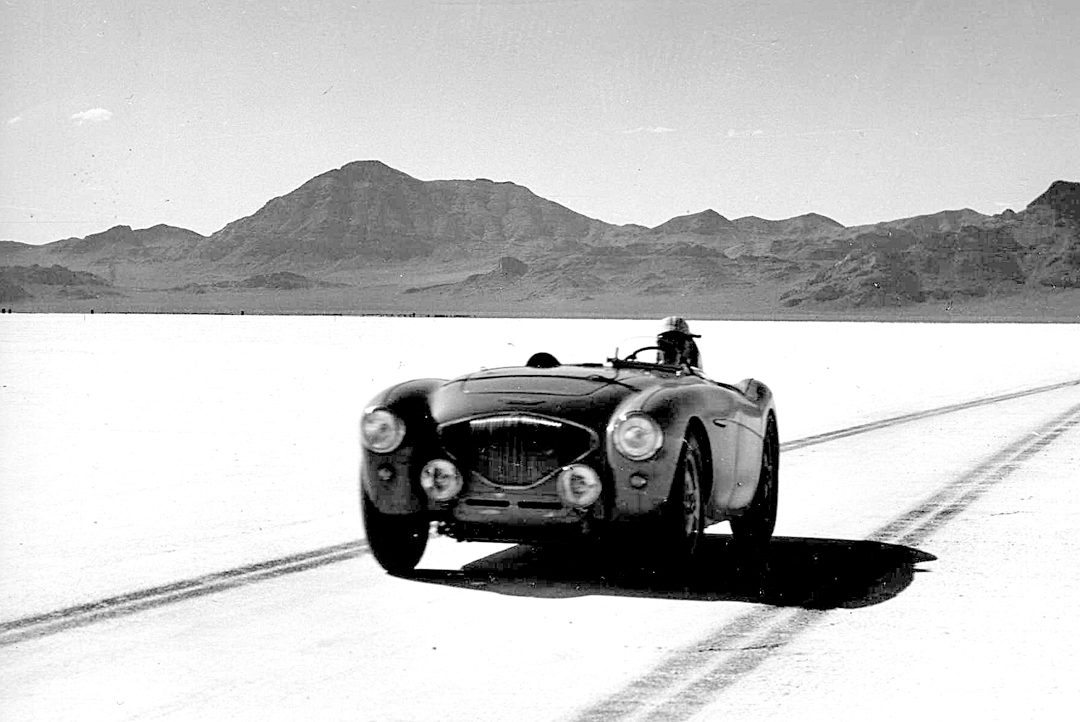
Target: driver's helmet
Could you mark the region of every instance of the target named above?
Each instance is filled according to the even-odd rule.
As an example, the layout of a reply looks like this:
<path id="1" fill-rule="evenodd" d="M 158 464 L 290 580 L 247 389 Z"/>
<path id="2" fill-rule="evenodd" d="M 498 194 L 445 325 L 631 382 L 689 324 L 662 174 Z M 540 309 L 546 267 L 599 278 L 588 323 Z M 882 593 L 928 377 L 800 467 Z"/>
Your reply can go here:
<path id="1" fill-rule="evenodd" d="M 700 353 L 694 340 L 701 335 L 691 333 L 688 324 L 684 318 L 677 316 L 669 316 L 662 320 L 657 335 L 657 344 L 660 348 L 658 355 L 658 362 L 666 364 L 679 365 L 686 363 L 695 368 L 701 368 Z"/>
<path id="2" fill-rule="evenodd" d="M 668 316 L 662 320 L 658 332 L 658 337 L 667 334 L 678 334 L 698 339 L 701 335 L 691 333 L 687 322 L 683 317 L 675 316 Z"/>

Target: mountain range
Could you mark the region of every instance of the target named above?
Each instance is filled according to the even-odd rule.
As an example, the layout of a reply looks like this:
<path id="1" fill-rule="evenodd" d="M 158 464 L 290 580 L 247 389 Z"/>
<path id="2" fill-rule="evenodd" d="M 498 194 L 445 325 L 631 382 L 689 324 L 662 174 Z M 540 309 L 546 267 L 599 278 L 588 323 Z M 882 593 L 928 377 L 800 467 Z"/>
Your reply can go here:
<path id="1" fill-rule="evenodd" d="M 137 230 L 126 226 L 37 246 L 9 241 L 0 242 L 0 302 L 16 310 L 327 313 L 471 313 L 517 315 L 655 315 L 659 309 L 704 317 L 931 317 L 968 310 L 966 316 L 1046 316 L 1080 321 L 1080 183 L 1056 180 L 1024 209 L 988 216 L 966 208 L 850 228 L 814 212 L 780 221 L 749 216 L 732 220 L 711 209 L 671 219 L 655 227 L 608 224 L 540 197 L 521 185 L 484 179 L 421 181 L 377 161 L 358 161 L 320 175 L 209 236 L 166 225 Z"/>

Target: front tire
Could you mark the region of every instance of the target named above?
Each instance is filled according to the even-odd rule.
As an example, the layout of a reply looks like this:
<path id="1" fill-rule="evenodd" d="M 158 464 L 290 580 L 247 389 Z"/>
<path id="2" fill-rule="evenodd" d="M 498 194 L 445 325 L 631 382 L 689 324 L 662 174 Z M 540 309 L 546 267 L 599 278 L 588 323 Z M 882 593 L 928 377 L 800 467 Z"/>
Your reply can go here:
<path id="1" fill-rule="evenodd" d="M 413 571 L 420 560 L 426 548 L 429 534 L 429 525 L 423 514 L 387 514 L 380 512 L 364 490 L 362 493 L 362 513 L 369 548 L 378 563 L 391 575 L 406 575 Z"/>
<path id="2" fill-rule="evenodd" d="M 693 434 L 684 439 L 663 522 L 666 553 L 670 560 L 679 565 L 689 563 L 695 559 L 700 548 L 704 529 L 703 465 L 700 443 Z"/>

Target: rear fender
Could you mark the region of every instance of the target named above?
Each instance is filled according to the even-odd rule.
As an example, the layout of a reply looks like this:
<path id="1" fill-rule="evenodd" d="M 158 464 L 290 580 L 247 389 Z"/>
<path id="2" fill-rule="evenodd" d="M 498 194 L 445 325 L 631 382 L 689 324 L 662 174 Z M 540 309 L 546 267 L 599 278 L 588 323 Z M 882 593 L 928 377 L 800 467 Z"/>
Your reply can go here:
<path id="1" fill-rule="evenodd" d="M 724 501 L 724 507 L 729 515 L 738 516 L 748 508 L 756 494 L 760 474 L 763 440 L 768 419 L 776 416 L 775 404 L 772 391 L 764 383 L 748 377 L 736 385 L 757 407 L 758 411 L 751 425 L 743 430 L 743 441 L 739 446 L 738 481 Z"/>
<path id="2" fill-rule="evenodd" d="M 744 395 L 759 406 L 764 412 L 773 406 L 773 394 L 767 385 L 753 378 L 746 378 L 735 385 Z"/>

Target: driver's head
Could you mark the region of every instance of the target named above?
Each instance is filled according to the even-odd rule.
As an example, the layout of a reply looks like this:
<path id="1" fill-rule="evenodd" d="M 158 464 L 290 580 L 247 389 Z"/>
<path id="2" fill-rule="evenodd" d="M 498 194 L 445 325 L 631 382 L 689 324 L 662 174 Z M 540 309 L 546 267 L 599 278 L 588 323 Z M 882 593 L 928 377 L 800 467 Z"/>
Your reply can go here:
<path id="1" fill-rule="evenodd" d="M 681 365 L 683 361 L 689 357 L 693 343 L 692 338 L 684 334 L 668 332 L 657 336 L 657 345 L 660 350 L 660 363 L 677 365 Z"/>
<path id="2" fill-rule="evenodd" d="M 661 325 L 657 337 L 657 344 L 660 348 L 660 363 L 680 365 L 684 362 L 689 362 L 696 366 L 695 352 L 696 346 L 693 339 L 701 336 L 692 334 L 685 319 L 677 316 L 669 316 L 661 321 Z"/>

